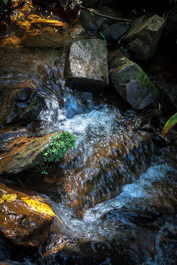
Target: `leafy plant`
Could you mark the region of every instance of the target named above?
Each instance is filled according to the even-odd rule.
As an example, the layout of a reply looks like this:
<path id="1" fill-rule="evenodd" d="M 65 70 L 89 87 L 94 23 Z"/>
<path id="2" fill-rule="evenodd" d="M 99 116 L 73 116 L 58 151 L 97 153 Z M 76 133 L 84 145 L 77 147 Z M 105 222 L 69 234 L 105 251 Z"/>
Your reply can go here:
<path id="1" fill-rule="evenodd" d="M 164 126 L 162 130 L 162 134 L 164 134 L 168 133 L 169 130 L 177 124 L 177 113 L 175 114 L 167 120 L 167 121 Z"/>
<path id="2" fill-rule="evenodd" d="M 44 161 L 49 162 L 55 162 L 59 160 L 64 157 L 65 153 L 67 152 L 70 147 L 74 147 L 75 145 L 75 140 L 76 140 L 75 136 L 74 136 L 68 132 L 62 132 L 52 137 L 51 142 L 49 145 L 49 147 L 42 153 Z"/>
<path id="3" fill-rule="evenodd" d="M 2 0 L 2 1 L 6 6 L 9 0 Z"/>

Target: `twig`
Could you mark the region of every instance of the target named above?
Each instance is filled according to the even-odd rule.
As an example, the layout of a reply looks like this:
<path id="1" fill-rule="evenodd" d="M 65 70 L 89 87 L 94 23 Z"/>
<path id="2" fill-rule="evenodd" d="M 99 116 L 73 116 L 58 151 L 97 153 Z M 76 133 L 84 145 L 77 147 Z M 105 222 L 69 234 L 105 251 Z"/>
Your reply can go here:
<path id="1" fill-rule="evenodd" d="M 79 8 L 87 11 L 96 15 L 106 18 L 119 21 L 122 22 L 131 22 L 134 20 L 130 19 L 122 18 L 115 17 L 100 13 L 100 12 L 96 10 L 91 8 L 87 8 L 81 5 L 79 5 Z"/>

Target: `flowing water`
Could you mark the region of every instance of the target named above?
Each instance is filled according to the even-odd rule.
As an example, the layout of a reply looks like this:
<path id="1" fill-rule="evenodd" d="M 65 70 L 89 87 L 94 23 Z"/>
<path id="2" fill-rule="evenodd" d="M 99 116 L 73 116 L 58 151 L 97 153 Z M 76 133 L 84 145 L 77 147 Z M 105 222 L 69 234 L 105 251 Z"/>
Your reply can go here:
<path id="1" fill-rule="evenodd" d="M 68 131 L 76 136 L 76 148 L 71 149 L 62 161 L 53 169 L 49 170 L 49 175 L 38 180 L 34 181 L 33 177 L 21 180 L 24 186 L 39 192 L 49 200 L 53 208 L 62 221 L 62 225 L 55 220 L 51 228 L 46 244 L 39 249 L 37 253 L 33 250 L 25 249 L 19 254 L 20 248 L 8 246 L 2 238 L 0 244 L 0 260 L 7 260 L 7 264 L 20 265 L 20 264 L 29 265 L 37 264 L 42 265 L 74 265 L 78 264 L 109 265 L 117 264 L 124 265 L 177 265 L 177 168 L 176 163 L 177 159 L 175 146 L 165 146 L 161 149 L 153 143 L 150 134 L 141 130 L 142 119 L 137 116 L 133 111 L 122 111 L 117 106 L 108 103 L 104 97 L 95 100 L 94 93 L 72 91 L 65 86 L 64 80 L 56 81 L 48 71 L 48 80 L 40 84 L 43 101 L 43 107 L 36 116 L 36 120 L 29 125 L 29 129 L 33 129 L 39 134 L 44 134 L 53 131 Z M 54 184 L 46 184 L 45 179 L 49 180 L 53 176 L 56 180 Z M 44 83 L 49 90 L 44 89 Z"/>

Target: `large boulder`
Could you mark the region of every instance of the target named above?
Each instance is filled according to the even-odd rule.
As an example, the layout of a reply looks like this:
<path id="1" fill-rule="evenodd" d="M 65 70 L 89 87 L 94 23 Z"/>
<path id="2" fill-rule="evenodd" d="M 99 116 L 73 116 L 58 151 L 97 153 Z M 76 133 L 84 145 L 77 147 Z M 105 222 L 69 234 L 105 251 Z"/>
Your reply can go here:
<path id="1" fill-rule="evenodd" d="M 86 39 L 82 40 L 74 41 L 70 48 L 68 61 L 66 69 L 66 73 L 67 85 L 73 88 L 77 88 L 85 90 L 93 90 L 96 88 L 105 88 L 108 84 L 108 77 L 107 54 L 107 50 L 106 45 L 104 41 L 99 39 Z"/>
<path id="2" fill-rule="evenodd" d="M 53 217 L 44 213 L 38 212 L 25 203 L 24 198 L 27 198 L 31 200 L 39 200 L 38 196 L 34 196 L 28 195 L 22 192 L 12 189 L 1 183 L 0 186 L 0 229 L 0 234 L 6 238 L 12 240 L 16 245 L 31 246 L 37 246 L 41 244 L 47 237 L 49 228 L 52 222 Z M 2 196 L 6 195 L 6 197 Z"/>
<path id="3" fill-rule="evenodd" d="M 141 60 L 147 60 L 153 56 L 156 50 L 161 37 L 162 32 L 165 24 L 165 20 L 164 18 L 157 15 L 154 15 L 148 18 L 144 15 L 133 22 L 132 26 L 130 30 L 127 34 L 125 38 L 126 46 L 128 50 L 134 58 Z"/>
<path id="4" fill-rule="evenodd" d="M 113 85 L 116 90 L 124 100 L 128 102 L 134 109 L 142 109 L 152 103 L 157 96 L 158 95 L 158 91 L 153 84 L 147 75 L 142 69 L 141 67 L 134 62 L 125 57 L 119 57 L 115 56 L 110 62 L 110 78 Z"/>

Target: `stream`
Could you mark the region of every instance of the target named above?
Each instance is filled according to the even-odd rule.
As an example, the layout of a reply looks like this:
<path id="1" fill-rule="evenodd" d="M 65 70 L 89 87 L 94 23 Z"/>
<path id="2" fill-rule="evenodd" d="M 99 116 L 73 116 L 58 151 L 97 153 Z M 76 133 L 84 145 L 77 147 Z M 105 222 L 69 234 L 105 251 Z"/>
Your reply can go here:
<path id="1" fill-rule="evenodd" d="M 116 106 L 105 103 L 103 99 L 99 104 L 94 102 L 92 93 L 80 92 L 78 97 L 70 97 L 70 106 L 84 113 L 72 115 L 68 118 L 64 109 L 58 107 L 55 95 L 46 100 L 46 110 L 41 111 L 39 115 L 42 122 L 41 132 L 44 133 L 43 121 L 45 121 L 45 130 L 66 130 L 77 136 L 76 147 L 70 151 L 59 165 L 50 171 L 46 177 L 29 171 L 26 177 L 20 178 L 25 188 L 38 192 L 47 198 L 55 212 L 61 218 L 62 224 L 56 220 L 53 224 L 46 245 L 32 258 L 26 250 L 20 257 L 14 250 L 8 251 L 2 242 L 0 252 L 2 257 L 8 257 L 10 264 L 16 265 L 21 264 L 27 265 L 38 264 L 64 264 L 135 264 L 152 265 L 176 264 L 176 248 L 177 244 L 176 233 L 177 184 L 176 179 L 177 175 L 175 146 L 165 146 L 161 148 L 152 143 L 150 134 L 145 131 L 139 130 L 142 120 L 132 111 L 120 112 Z M 54 184 L 44 181 L 45 177 L 49 180 L 55 176 Z M 84 109 L 78 108 L 76 102 L 84 103 Z M 67 88 L 68 94 L 72 95 L 71 91 Z M 63 99 L 66 103 L 68 95 Z"/>
<path id="2" fill-rule="evenodd" d="M 35 237 L 39 236 L 36 228 L 32 234 L 32 242 L 29 235 L 25 236 L 20 234 L 15 238 L 15 231 L 10 232 L 10 226 L 5 234 L 0 218 L 1 235 L 0 240 L 0 265 L 177 265 L 177 150 L 175 141 L 168 142 L 159 133 L 158 124 L 153 127 L 151 107 L 143 112 L 134 110 L 120 98 L 115 90 L 110 86 L 100 90 L 94 86 L 87 90 L 84 86 L 85 79 L 83 78 L 83 89 L 72 89 L 66 85 L 65 74 L 65 61 L 68 51 L 65 45 L 61 48 L 47 49 L 18 47 L 14 48 L 1 47 L 0 52 L 0 104 L 1 108 L 0 115 L 0 155 L 1 185 L 5 185 L 19 192 L 23 192 L 29 196 L 41 196 L 52 208 L 59 219 L 54 216 L 48 228 L 45 239 L 41 238 L 41 244 L 36 244 Z M 23 148 L 30 139 L 38 140 L 50 134 L 67 131 L 76 136 L 76 146 L 71 148 L 60 161 L 53 163 L 36 163 L 38 155 L 32 161 L 32 157 L 39 145 L 35 144 L 30 154 L 23 152 Z M 33 227 L 35 222 L 26 220 L 22 214 L 16 217 L 12 211 L 10 218 L 14 223 L 18 222 L 27 229 Z M 17 159 L 8 161 L 11 152 L 17 154 Z M 40 229 L 41 235 L 45 227 L 41 225 Z M 7 167 L 3 166 L 3 161 L 8 162 Z M 23 154 L 21 158 L 19 152 Z"/>

